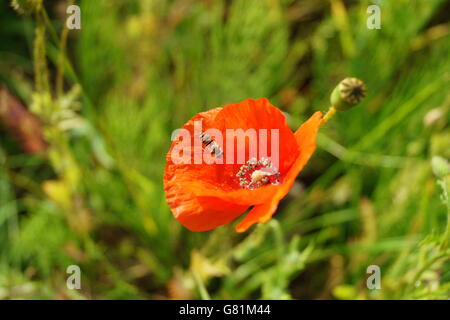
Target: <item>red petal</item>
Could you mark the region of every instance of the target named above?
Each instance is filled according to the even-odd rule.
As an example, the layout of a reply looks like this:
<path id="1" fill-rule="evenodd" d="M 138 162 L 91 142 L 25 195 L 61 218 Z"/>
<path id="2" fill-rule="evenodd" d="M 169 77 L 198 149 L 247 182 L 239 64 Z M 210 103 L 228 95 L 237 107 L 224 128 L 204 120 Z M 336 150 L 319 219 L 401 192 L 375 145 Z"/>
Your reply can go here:
<path id="1" fill-rule="evenodd" d="M 268 134 L 267 145 L 268 156 L 270 156 L 272 146 L 270 136 L 271 129 L 279 129 L 279 162 L 278 171 L 282 173 L 287 171 L 291 166 L 298 155 L 297 147 L 294 135 L 286 122 L 286 118 L 280 110 L 269 103 L 266 98 L 261 98 L 256 100 L 248 99 L 236 104 L 227 105 L 219 112 L 216 118 L 216 123 L 223 132 L 227 129 L 242 129 L 245 131 L 249 129 L 256 129 L 254 130 L 267 129 Z M 243 163 L 240 164 L 226 165 L 222 169 L 227 177 L 234 177 Z M 248 142 L 245 147 L 245 160 L 249 158 Z M 225 146 L 224 150 L 228 150 L 227 148 L 226 141 L 223 142 Z"/>
<path id="2" fill-rule="evenodd" d="M 246 231 L 249 227 L 258 222 L 267 222 L 275 212 L 279 201 L 288 193 L 294 182 L 297 176 L 314 152 L 316 147 L 316 139 L 318 130 L 322 122 L 322 112 L 316 112 L 310 119 L 303 123 L 299 129 L 294 133 L 299 146 L 300 154 L 291 168 L 285 177 L 283 183 L 278 188 L 276 193 L 270 201 L 260 205 L 256 205 L 238 225 L 235 231 L 242 232 Z"/>
<path id="3" fill-rule="evenodd" d="M 242 206 L 214 197 L 198 197 L 189 192 L 189 185 L 182 183 L 178 184 L 174 184 L 166 188 L 166 199 L 176 219 L 185 227 L 192 231 L 205 231 L 210 230 L 222 225 L 229 223 L 248 209 L 248 206 Z"/>

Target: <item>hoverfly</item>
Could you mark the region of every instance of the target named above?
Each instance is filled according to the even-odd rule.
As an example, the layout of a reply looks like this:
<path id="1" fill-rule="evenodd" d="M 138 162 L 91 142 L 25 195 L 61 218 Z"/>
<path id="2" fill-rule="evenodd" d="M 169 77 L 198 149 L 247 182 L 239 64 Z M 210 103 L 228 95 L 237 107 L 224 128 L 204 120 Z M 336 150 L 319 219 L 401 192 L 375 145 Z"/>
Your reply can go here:
<path id="1" fill-rule="evenodd" d="M 222 157 L 223 153 L 219 145 L 211 136 L 204 132 L 202 132 L 199 136 L 202 142 L 202 143 L 204 150 L 208 149 L 209 152 L 219 158 Z"/>

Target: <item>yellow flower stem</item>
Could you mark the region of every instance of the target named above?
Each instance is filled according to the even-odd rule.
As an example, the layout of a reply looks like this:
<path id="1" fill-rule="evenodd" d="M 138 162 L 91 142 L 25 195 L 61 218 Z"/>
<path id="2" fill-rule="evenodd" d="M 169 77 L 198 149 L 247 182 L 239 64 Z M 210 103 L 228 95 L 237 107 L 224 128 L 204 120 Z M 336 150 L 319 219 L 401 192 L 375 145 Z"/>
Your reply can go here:
<path id="1" fill-rule="evenodd" d="M 331 106 L 327 112 L 324 116 L 322 121 L 322 125 L 327 123 L 334 115 L 337 111 L 334 106 Z"/>

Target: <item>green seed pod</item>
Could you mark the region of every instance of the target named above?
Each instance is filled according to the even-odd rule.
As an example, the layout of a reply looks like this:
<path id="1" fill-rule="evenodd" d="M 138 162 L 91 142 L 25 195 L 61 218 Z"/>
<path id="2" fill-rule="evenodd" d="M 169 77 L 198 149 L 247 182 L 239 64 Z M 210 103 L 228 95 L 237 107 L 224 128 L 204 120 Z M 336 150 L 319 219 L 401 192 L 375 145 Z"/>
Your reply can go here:
<path id="1" fill-rule="evenodd" d="M 342 111 L 348 110 L 353 107 L 357 104 L 362 101 L 366 94 L 366 87 L 363 81 L 356 78 L 345 78 L 336 86 L 331 95 L 330 99 L 331 103 L 337 110 Z"/>

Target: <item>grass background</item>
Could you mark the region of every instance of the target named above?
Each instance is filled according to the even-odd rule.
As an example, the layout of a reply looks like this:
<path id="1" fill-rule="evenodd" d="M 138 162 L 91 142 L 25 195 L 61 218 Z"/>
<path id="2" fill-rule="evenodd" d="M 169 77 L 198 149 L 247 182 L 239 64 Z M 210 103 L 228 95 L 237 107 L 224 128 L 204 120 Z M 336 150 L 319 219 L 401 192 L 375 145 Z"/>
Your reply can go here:
<path id="1" fill-rule="evenodd" d="M 226 299 L 448 299 L 450 295 L 450 254 L 446 232 L 450 207 L 443 190 L 450 185 L 449 178 L 438 179 L 432 172 L 431 156 L 450 158 L 450 0 L 349 1 L 335 0 L 185 0 L 75 1 L 81 8 L 81 30 L 64 31 L 68 1 L 45 1 L 42 10 L 29 12 L 40 0 L 13 0 L 12 4 L 26 12 L 19 14 L 7 0 L 0 3 L 0 83 L 38 117 L 41 125 L 26 131 L 20 116 L 8 121 L 4 109 L 0 117 L 0 299 L 177 299 L 181 298 Z M 269 224 L 258 225 L 243 235 L 234 233 L 234 223 L 209 232 L 195 233 L 186 230 L 173 218 L 165 202 L 162 179 L 171 132 L 198 112 L 248 98 L 266 97 L 285 112 L 293 129 L 317 110 L 327 110 L 330 91 L 345 76 L 357 76 L 366 82 L 369 96 L 354 110 L 340 113 L 320 132 L 317 151 Z M 48 146 L 44 153 L 24 153 L 20 146 L 42 133 Z M 67 267 L 73 264 L 81 267 L 81 290 L 66 289 Z M 381 267 L 381 290 L 366 289 L 367 267 L 374 264 Z M 367 7 L 374 3 L 381 7 L 381 30 L 367 29 Z"/>

